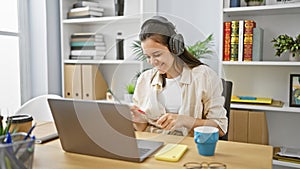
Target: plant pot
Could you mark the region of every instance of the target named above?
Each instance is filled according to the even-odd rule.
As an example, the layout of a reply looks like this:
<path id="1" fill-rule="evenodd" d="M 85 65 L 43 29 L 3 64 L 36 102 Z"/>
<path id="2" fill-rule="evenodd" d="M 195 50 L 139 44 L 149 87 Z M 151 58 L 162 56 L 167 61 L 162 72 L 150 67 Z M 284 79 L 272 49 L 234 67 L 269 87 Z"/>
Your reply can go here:
<path id="1" fill-rule="evenodd" d="M 132 100 L 133 94 L 129 94 L 128 93 L 124 94 L 124 101 L 128 103 L 132 103 Z"/>
<path id="2" fill-rule="evenodd" d="M 292 52 L 290 52 L 289 55 L 289 61 L 300 61 L 300 52 L 295 53 L 295 55 L 294 57 Z"/>

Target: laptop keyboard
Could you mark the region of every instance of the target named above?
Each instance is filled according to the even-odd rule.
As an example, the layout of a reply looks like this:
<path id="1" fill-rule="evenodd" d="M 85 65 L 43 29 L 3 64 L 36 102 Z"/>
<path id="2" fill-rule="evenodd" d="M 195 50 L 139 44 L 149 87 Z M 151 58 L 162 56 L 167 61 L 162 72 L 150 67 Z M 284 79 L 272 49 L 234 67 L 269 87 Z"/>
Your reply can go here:
<path id="1" fill-rule="evenodd" d="M 139 152 L 140 156 L 143 156 L 144 155 L 152 149 L 143 148 L 139 148 Z"/>

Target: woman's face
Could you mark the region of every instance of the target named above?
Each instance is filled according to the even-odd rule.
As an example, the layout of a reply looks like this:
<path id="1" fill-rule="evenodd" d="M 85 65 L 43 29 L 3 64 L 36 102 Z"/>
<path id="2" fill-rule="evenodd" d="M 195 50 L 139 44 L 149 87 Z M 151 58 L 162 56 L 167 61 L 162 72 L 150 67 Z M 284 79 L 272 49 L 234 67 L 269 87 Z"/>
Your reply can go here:
<path id="1" fill-rule="evenodd" d="M 146 39 L 147 40 L 142 41 L 141 46 L 143 50 L 144 54 L 147 58 L 147 62 L 149 63 L 158 70 L 160 74 L 164 74 L 171 70 L 173 66 L 174 58 L 170 52 L 167 46 L 165 46 L 159 43 L 154 41 L 150 38 Z"/>

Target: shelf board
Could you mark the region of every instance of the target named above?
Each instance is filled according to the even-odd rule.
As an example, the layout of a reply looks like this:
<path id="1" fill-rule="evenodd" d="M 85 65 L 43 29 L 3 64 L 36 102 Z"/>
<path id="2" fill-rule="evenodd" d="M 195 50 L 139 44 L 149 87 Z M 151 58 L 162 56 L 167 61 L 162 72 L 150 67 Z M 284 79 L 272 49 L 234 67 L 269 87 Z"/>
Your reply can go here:
<path id="1" fill-rule="evenodd" d="M 64 60 L 64 63 L 73 64 L 141 64 L 141 62 L 140 61 L 130 60 L 131 61 L 127 60 Z"/>
<path id="2" fill-rule="evenodd" d="M 300 66 L 300 62 L 283 61 L 251 61 L 247 62 L 235 61 L 223 61 L 222 64 L 225 65 L 241 65 L 258 66 Z"/>
<path id="3" fill-rule="evenodd" d="M 282 112 L 287 112 L 300 113 L 300 108 L 294 107 L 289 107 L 287 103 L 284 103 L 283 107 L 278 107 L 263 105 L 244 104 L 232 103 L 231 104 L 231 108 L 236 109 L 257 110 L 267 111 Z"/>
<path id="4" fill-rule="evenodd" d="M 238 16 L 264 15 L 272 15 L 291 14 L 300 14 L 300 3 L 288 3 L 286 4 L 281 4 L 269 5 L 255 6 L 243 7 L 225 8 L 224 7 L 223 12 L 229 16 Z"/>
<path id="5" fill-rule="evenodd" d="M 273 160 L 273 165 L 282 166 L 290 167 L 295 168 L 300 168 L 300 164 L 288 162 L 281 161 L 277 160 Z"/>
<path id="6" fill-rule="evenodd" d="M 104 24 L 117 22 L 118 23 L 123 22 L 121 23 L 132 22 L 140 21 L 140 17 L 137 15 L 133 15 L 135 16 L 116 16 L 102 17 L 88 18 L 70 19 L 64 19 L 63 22 L 65 24 Z"/>

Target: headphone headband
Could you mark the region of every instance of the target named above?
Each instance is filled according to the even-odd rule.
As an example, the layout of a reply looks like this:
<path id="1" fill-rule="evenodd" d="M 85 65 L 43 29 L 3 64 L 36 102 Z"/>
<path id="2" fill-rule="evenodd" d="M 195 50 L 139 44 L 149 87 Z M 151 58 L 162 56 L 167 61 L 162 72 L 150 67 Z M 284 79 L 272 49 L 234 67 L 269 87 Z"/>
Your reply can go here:
<path id="1" fill-rule="evenodd" d="M 175 26 L 164 17 L 160 16 L 153 16 L 153 17 L 145 21 L 142 26 L 141 29 L 140 35 L 150 33 L 164 35 L 170 37 L 168 46 L 170 51 L 175 55 L 177 56 L 181 55 L 184 51 L 184 40 L 182 35 L 181 34 L 177 34 L 176 31 Z"/>
<path id="2" fill-rule="evenodd" d="M 144 22 L 141 28 L 141 32 L 140 34 L 152 33 L 159 34 L 171 37 L 172 35 L 176 34 L 175 27 L 175 26 L 164 17 L 160 16 L 153 16 L 153 17 L 149 19 Z"/>

